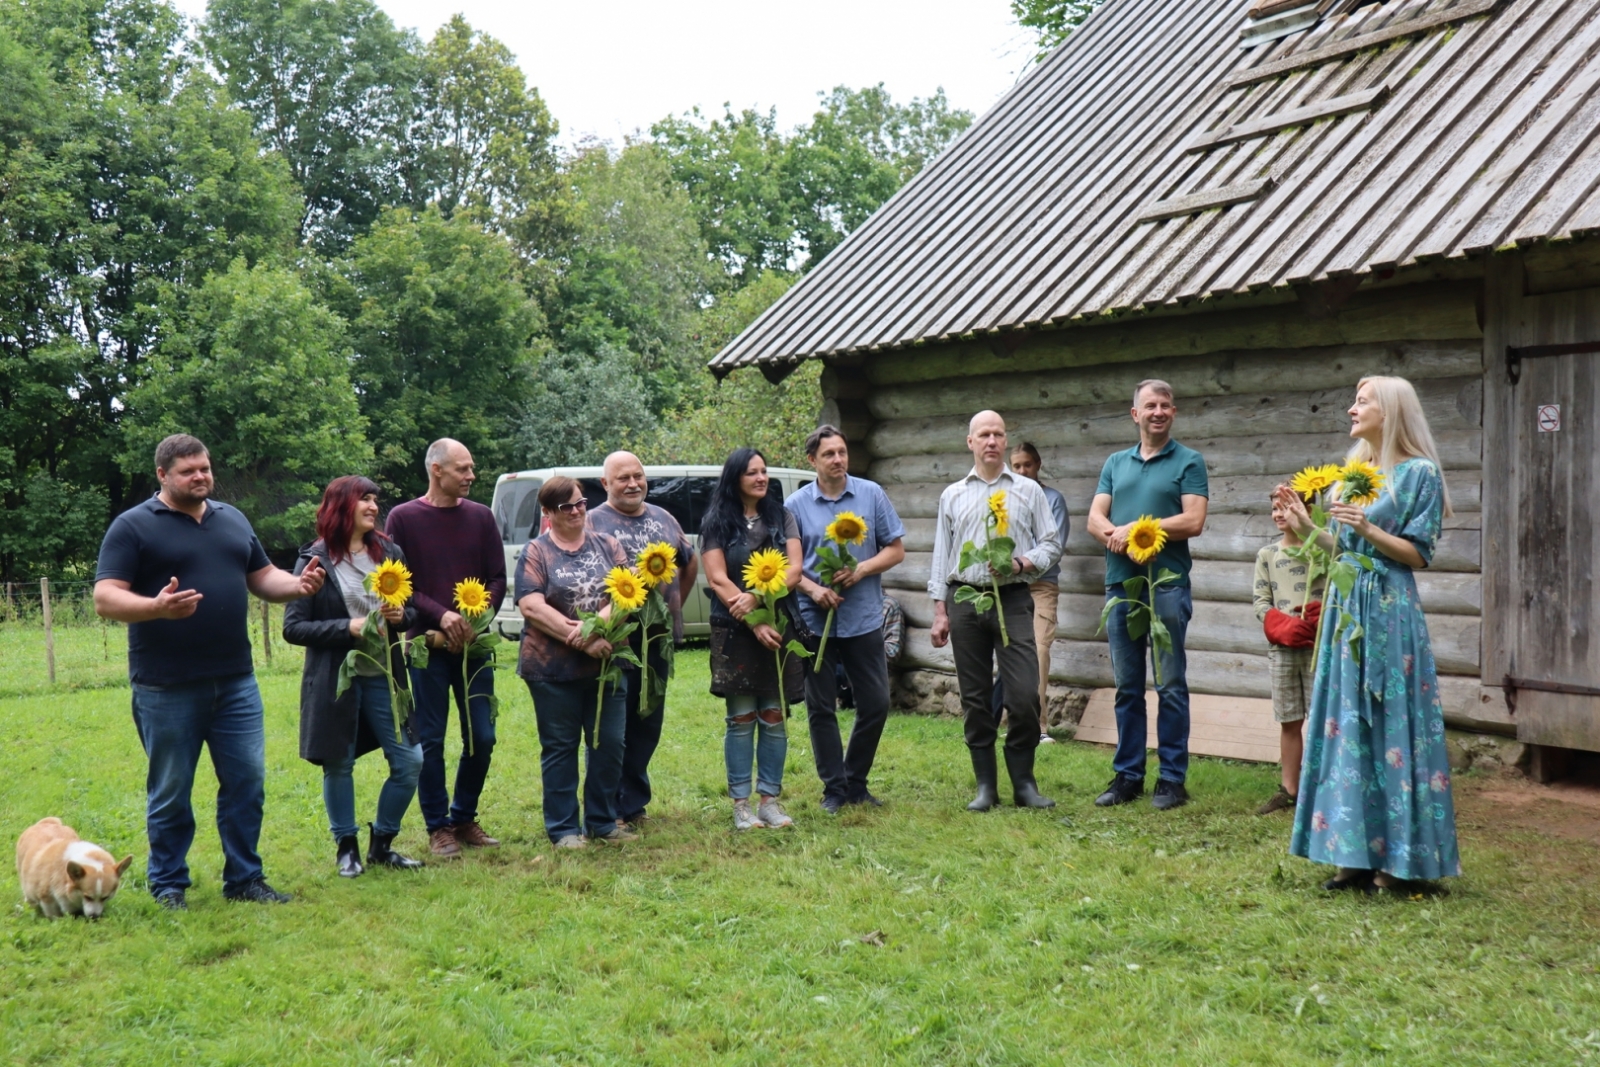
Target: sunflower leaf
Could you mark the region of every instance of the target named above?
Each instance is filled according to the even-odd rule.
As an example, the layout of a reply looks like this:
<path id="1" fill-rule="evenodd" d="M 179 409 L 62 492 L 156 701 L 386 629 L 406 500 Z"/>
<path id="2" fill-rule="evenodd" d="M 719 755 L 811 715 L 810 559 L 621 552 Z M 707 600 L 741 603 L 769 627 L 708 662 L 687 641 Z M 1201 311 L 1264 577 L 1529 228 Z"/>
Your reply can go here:
<path id="1" fill-rule="evenodd" d="M 1136 602 L 1143 596 L 1148 580 L 1145 576 L 1134 576 L 1127 579 L 1122 583 L 1124 591 Z"/>
<path id="2" fill-rule="evenodd" d="M 1138 640 L 1144 637 L 1150 628 L 1148 608 L 1142 604 L 1137 604 L 1133 607 L 1130 607 L 1125 617 L 1125 628 L 1128 635 L 1132 640 Z"/>
<path id="3" fill-rule="evenodd" d="M 787 652 L 805 659 L 811 658 L 813 654 L 810 650 L 806 649 L 798 640 L 790 639 L 784 647 Z"/>
<path id="4" fill-rule="evenodd" d="M 958 570 L 965 571 L 980 563 L 985 562 L 986 558 L 983 552 L 971 541 L 965 541 L 961 547 L 958 565 Z"/>
<path id="5" fill-rule="evenodd" d="M 752 628 L 765 624 L 771 625 L 773 618 L 773 613 L 763 606 L 753 610 L 745 615 L 744 620 L 745 624 Z"/>
<path id="6" fill-rule="evenodd" d="M 409 644 L 411 665 L 421 669 L 426 669 L 429 663 L 430 654 L 425 635 L 419 635 L 411 640 Z"/>
<path id="7" fill-rule="evenodd" d="M 335 697 L 337 701 L 353 685 L 354 671 L 354 660 L 358 653 L 352 650 L 341 662 L 337 675 Z"/>
<path id="8" fill-rule="evenodd" d="M 976 601 L 983 595 L 975 588 L 969 585 L 960 585 L 955 591 L 953 598 L 956 603 L 968 603 Z"/>

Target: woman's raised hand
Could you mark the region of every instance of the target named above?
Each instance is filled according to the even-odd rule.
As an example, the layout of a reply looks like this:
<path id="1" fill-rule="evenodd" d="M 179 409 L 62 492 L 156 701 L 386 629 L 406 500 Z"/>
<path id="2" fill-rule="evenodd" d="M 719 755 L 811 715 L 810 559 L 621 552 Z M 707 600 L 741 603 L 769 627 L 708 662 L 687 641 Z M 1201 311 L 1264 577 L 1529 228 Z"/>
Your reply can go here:
<path id="1" fill-rule="evenodd" d="M 782 645 L 782 638 L 776 629 L 767 624 L 761 624 L 753 628 L 754 635 L 763 646 L 770 650 L 776 651 Z"/>

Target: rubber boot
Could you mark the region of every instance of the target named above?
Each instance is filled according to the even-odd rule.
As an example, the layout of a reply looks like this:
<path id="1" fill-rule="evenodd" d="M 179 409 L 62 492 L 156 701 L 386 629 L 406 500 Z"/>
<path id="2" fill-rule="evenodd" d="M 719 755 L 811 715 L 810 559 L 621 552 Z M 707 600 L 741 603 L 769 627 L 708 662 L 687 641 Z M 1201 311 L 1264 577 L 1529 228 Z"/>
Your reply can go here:
<path id="1" fill-rule="evenodd" d="M 967 806 L 968 811 L 986 812 L 998 804 L 997 780 L 998 773 L 993 746 L 981 748 L 968 746 L 977 783 L 977 792 L 975 798 Z"/>
<path id="2" fill-rule="evenodd" d="M 351 834 L 339 838 L 337 844 L 337 869 L 340 877 L 353 878 L 364 874 L 364 868 L 360 861 L 360 853 L 358 836 Z"/>
<path id="3" fill-rule="evenodd" d="M 1034 748 L 1018 749 L 1006 747 L 1005 752 L 1006 763 L 1013 787 L 1014 801 L 1017 807 L 1036 808 L 1054 808 L 1055 802 L 1039 793 L 1034 775 L 1035 753 Z"/>
<path id="4" fill-rule="evenodd" d="M 369 826 L 372 830 L 367 858 L 368 865 L 383 866 L 398 869 L 419 869 L 425 865 L 422 861 L 412 859 L 394 851 L 391 846 L 396 835 L 392 833 L 380 834 Z"/>

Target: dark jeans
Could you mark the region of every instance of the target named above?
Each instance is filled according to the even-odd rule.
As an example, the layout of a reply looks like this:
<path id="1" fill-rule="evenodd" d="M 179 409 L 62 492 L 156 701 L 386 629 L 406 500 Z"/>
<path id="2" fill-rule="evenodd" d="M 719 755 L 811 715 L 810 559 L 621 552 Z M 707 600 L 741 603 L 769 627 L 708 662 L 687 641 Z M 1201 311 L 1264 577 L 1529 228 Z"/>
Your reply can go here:
<path id="1" fill-rule="evenodd" d="M 998 718 L 991 709 L 995 686 L 993 670 L 997 662 L 1009 712 L 1005 746 L 1009 749 L 1036 749 L 1039 742 L 1038 663 L 1033 631 L 1033 599 L 1027 584 L 1015 583 L 1001 587 L 1000 604 L 979 615 L 970 603 L 947 602 L 951 642 L 964 718 L 965 741 L 972 748 L 993 748 L 998 734 Z M 1004 611 L 1009 644 L 1003 647 L 997 611 Z"/>
<path id="2" fill-rule="evenodd" d="M 858 802 L 868 793 L 868 778 L 890 709 L 890 691 L 882 628 L 853 637 L 829 637 L 820 671 L 814 659 L 806 663 L 805 696 L 810 736 L 818 775 L 823 785 L 823 796 Z M 847 750 L 842 746 L 836 708 L 838 689 L 835 668 L 842 666 L 853 691 L 856 715 Z"/>
<path id="3" fill-rule="evenodd" d="M 391 772 L 380 790 L 373 827 L 377 834 L 396 834 L 414 795 L 423 757 L 420 745 L 411 744 L 396 736 L 387 679 L 382 676 L 357 676 L 354 683 L 359 714 L 378 738 Z M 335 840 L 358 833 L 353 772 L 357 761 L 356 744 L 353 740 L 343 759 L 326 761 L 323 765 L 323 794 L 331 832 Z"/>
<path id="4" fill-rule="evenodd" d="M 1193 606 L 1190 588 L 1166 586 L 1156 592 L 1156 612 L 1172 636 L 1172 653 L 1162 657 L 1157 719 L 1159 778 L 1182 784 L 1186 779 L 1191 709 L 1186 678 L 1185 637 Z M 1127 606 L 1114 607 L 1106 623 L 1116 687 L 1115 714 L 1119 734 L 1113 762 L 1115 773 L 1143 781 L 1147 760 L 1147 711 L 1145 693 L 1147 659 L 1150 654 L 1148 634 L 1136 640 L 1128 635 L 1126 624 Z M 1107 598 L 1124 595 L 1120 586 L 1107 589 Z"/>
<path id="5" fill-rule="evenodd" d="M 652 703 L 647 715 L 641 715 L 640 703 L 643 692 L 641 672 L 624 667 L 627 682 L 623 762 L 615 809 L 618 817 L 631 822 L 644 816 L 652 795 L 648 770 L 650 762 L 660 742 L 664 716 L 665 688 L 652 694 Z M 672 639 L 668 636 L 651 638 L 650 662 L 660 678 L 665 679 L 667 669 L 664 655 L 660 651 L 662 641 Z"/>
<path id="6" fill-rule="evenodd" d="M 233 890 L 262 877 L 262 864 L 257 851 L 263 818 L 265 765 L 263 706 L 255 678 L 250 673 L 167 687 L 132 686 L 133 719 L 149 762 L 147 777 L 148 886 L 153 895 L 191 886 L 186 857 L 194 838 L 195 820 L 190 797 L 202 745 L 208 747 L 218 783 L 216 821 L 224 855 L 223 889 Z"/>
<path id="7" fill-rule="evenodd" d="M 486 695 L 493 694 L 493 669 L 478 670 L 482 663 L 473 663 L 471 714 L 472 754 L 468 754 L 467 719 L 462 707 L 464 694 L 460 655 L 434 648 L 426 668 L 410 667 L 409 672 L 414 703 L 413 721 L 422 745 L 423 761 L 417 787 L 418 805 L 429 831 L 476 821 L 478 802 L 487 776 L 495 743 L 495 727 Z M 455 781 L 453 802 L 445 783 L 444 743 L 450 717 L 452 694 L 461 731 L 462 750 Z"/>
<path id="8" fill-rule="evenodd" d="M 617 830 L 615 801 L 622 764 L 626 707 L 626 678 L 619 687 L 608 686 L 601 713 L 598 748 L 585 743 L 593 738 L 598 683 L 594 679 L 571 682 L 527 681 L 533 699 L 540 742 L 544 823 L 551 842 L 580 832 L 578 792 L 579 778 L 578 749 L 583 747 L 588 770 L 584 782 L 583 827 L 590 838 L 609 836 Z"/>

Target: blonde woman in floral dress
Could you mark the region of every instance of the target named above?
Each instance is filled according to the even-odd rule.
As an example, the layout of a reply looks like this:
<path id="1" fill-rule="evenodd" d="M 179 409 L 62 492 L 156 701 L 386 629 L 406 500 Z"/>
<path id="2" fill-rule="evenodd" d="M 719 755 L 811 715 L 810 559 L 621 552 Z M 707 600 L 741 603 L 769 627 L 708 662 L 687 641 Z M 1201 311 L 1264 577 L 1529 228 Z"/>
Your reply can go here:
<path id="1" fill-rule="evenodd" d="M 1328 588 L 1309 713 L 1291 853 L 1338 868 L 1323 888 L 1375 891 L 1461 873 L 1436 668 L 1413 571 L 1429 566 L 1444 518 L 1451 511 L 1436 448 L 1414 388 L 1404 378 L 1364 378 L 1349 412 L 1356 444 L 1349 462 L 1371 465 L 1382 478 L 1374 499 L 1330 505 L 1338 538 L 1324 531 L 1317 535 L 1327 550 L 1369 556 L 1373 568 L 1359 570 L 1350 595 Z M 1314 530 L 1305 504 L 1285 485 L 1277 494 L 1300 538 Z M 1363 628 L 1354 644 L 1337 632 L 1340 614 L 1347 614 Z M 1335 500 L 1344 497 L 1347 483 L 1336 488 Z"/>

